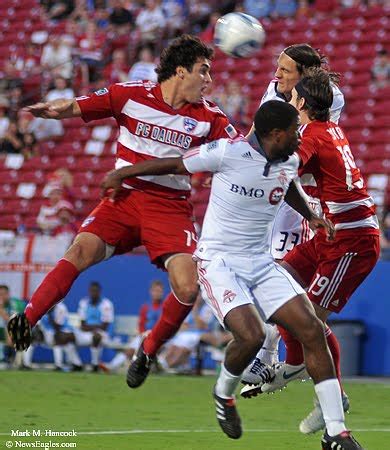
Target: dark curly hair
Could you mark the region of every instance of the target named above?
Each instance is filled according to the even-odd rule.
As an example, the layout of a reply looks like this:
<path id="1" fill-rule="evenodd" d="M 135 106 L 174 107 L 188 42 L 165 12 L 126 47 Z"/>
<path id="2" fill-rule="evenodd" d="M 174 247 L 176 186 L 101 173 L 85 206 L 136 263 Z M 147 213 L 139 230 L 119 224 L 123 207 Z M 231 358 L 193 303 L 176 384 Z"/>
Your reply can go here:
<path id="1" fill-rule="evenodd" d="M 158 82 L 160 83 L 167 80 L 175 75 L 177 67 L 182 66 L 191 72 L 194 65 L 200 57 L 212 60 L 214 53 L 213 49 L 202 42 L 199 38 L 189 35 L 182 35 L 172 41 L 170 45 L 162 51 L 160 58 L 160 62 L 158 66 L 155 70 L 158 75 Z"/>
<path id="2" fill-rule="evenodd" d="M 305 70 L 305 75 L 295 87 L 298 95 L 298 100 L 304 97 L 305 101 L 304 109 L 307 111 L 310 120 L 318 120 L 323 122 L 329 120 L 330 116 L 330 108 L 333 102 L 333 90 L 331 84 L 331 76 L 326 70 L 320 67 L 312 67 L 312 68 Z"/>

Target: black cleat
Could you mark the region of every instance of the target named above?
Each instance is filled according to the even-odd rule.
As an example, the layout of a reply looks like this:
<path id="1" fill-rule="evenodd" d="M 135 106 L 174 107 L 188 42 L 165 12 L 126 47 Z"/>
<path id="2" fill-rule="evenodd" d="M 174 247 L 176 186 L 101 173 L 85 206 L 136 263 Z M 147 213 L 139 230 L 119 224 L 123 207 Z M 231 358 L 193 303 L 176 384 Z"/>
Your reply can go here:
<path id="1" fill-rule="evenodd" d="M 364 448 L 357 442 L 349 431 L 345 431 L 335 436 L 329 436 L 326 430 L 322 438 L 321 442 L 322 446 L 322 450 L 364 450 Z"/>
<path id="2" fill-rule="evenodd" d="M 127 385 L 131 388 L 136 388 L 143 384 L 148 375 L 155 358 L 148 355 L 144 352 L 143 347 L 143 339 L 140 345 L 131 362 L 127 372 L 127 379 L 126 377 Z"/>
<path id="3" fill-rule="evenodd" d="M 14 345 L 16 351 L 20 351 L 27 350 L 31 343 L 32 338 L 32 334 L 31 327 L 29 323 L 25 314 L 21 313 L 22 314 L 15 314 L 10 317 L 7 327 L 8 333 Z"/>
<path id="4" fill-rule="evenodd" d="M 242 434 L 241 420 L 236 408 L 235 402 L 234 398 L 229 399 L 221 398 L 216 394 L 214 389 L 213 395 L 215 403 L 217 420 L 224 433 L 231 439 L 239 439 Z"/>

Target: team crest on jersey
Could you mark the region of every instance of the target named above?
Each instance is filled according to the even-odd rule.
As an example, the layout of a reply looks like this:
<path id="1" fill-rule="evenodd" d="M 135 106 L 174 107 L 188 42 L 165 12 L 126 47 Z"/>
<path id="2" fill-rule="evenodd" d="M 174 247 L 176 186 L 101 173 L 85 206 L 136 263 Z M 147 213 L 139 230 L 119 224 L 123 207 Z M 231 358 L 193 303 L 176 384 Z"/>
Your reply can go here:
<path id="1" fill-rule="evenodd" d="M 236 296 L 236 295 L 233 291 L 229 290 L 225 290 L 223 294 L 223 303 L 231 303 L 234 299 Z"/>
<path id="2" fill-rule="evenodd" d="M 97 96 L 100 96 L 108 93 L 108 89 L 107 88 L 104 88 L 100 89 L 94 92 Z"/>
<path id="3" fill-rule="evenodd" d="M 91 217 L 87 217 L 83 222 L 81 226 L 81 227 L 85 227 L 87 226 L 95 220 L 95 216 L 89 216 Z"/>
<path id="4" fill-rule="evenodd" d="M 271 205 L 275 205 L 279 203 L 282 199 L 284 194 L 284 190 L 280 187 L 273 188 L 269 195 L 269 201 Z"/>
<path id="5" fill-rule="evenodd" d="M 189 133 L 191 133 L 196 127 L 198 123 L 195 119 L 187 117 L 185 117 L 184 120 L 184 129 Z"/>

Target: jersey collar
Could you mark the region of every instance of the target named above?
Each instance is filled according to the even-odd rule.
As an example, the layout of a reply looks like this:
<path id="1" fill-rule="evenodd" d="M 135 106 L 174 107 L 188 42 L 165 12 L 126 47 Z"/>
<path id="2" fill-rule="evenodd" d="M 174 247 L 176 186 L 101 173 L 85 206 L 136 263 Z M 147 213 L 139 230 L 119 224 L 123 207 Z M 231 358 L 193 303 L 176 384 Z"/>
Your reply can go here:
<path id="1" fill-rule="evenodd" d="M 249 136 L 248 141 L 254 150 L 255 150 L 266 159 L 266 163 L 264 167 L 263 176 L 267 177 L 271 168 L 271 165 L 276 165 L 280 163 L 288 161 L 288 157 L 276 159 L 274 160 L 269 160 L 264 150 L 261 146 L 254 132 Z"/>

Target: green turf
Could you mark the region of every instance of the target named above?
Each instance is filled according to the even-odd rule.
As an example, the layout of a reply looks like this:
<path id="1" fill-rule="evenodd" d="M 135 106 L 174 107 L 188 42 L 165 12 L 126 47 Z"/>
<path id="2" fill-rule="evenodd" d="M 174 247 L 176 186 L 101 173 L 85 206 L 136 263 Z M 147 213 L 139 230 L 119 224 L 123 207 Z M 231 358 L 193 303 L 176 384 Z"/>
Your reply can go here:
<path id="1" fill-rule="evenodd" d="M 220 432 L 216 422 L 210 393 L 214 382 L 214 377 L 152 376 L 143 387 L 137 390 L 128 389 L 122 376 L 108 376 L 92 374 L 69 374 L 42 372 L 0 372 L 0 448 L 5 448 L 4 443 L 8 440 L 18 440 L 25 443 L 37 440 L 46 441 L 51 438 L 12 438 L 9 434 L 11 429 L 75 431 L 80 433 L 76 438 L 52 438 L 52 442 L 67 443 L 76 441 L 78 450 L 123 450 L 190 450 L 242 449 L 271 450 L 319 450 L 320 435 L 304 436 L 297 431 L 298 421 L 310 411 L 313 393 L 312 383 L 292 383 L 281 393 L 250 400 L 239 400 L 238 405 L 244 424 L 244 436 L 238 441 L 231 441 Z M 356 435 L 368 450 L 385 450 L 390 448 L 390 384 L 366 384 L 346 383 L 345 387 L 351 399 L 352 410 L 347 419 L 348 426 L 356 430 L 388 429 L 388 431 L 356 431 Z M 161 430 L 165 432 L 145 432 L 107 435 L 82 434 L 81 432 L 110 431 Z"/>

